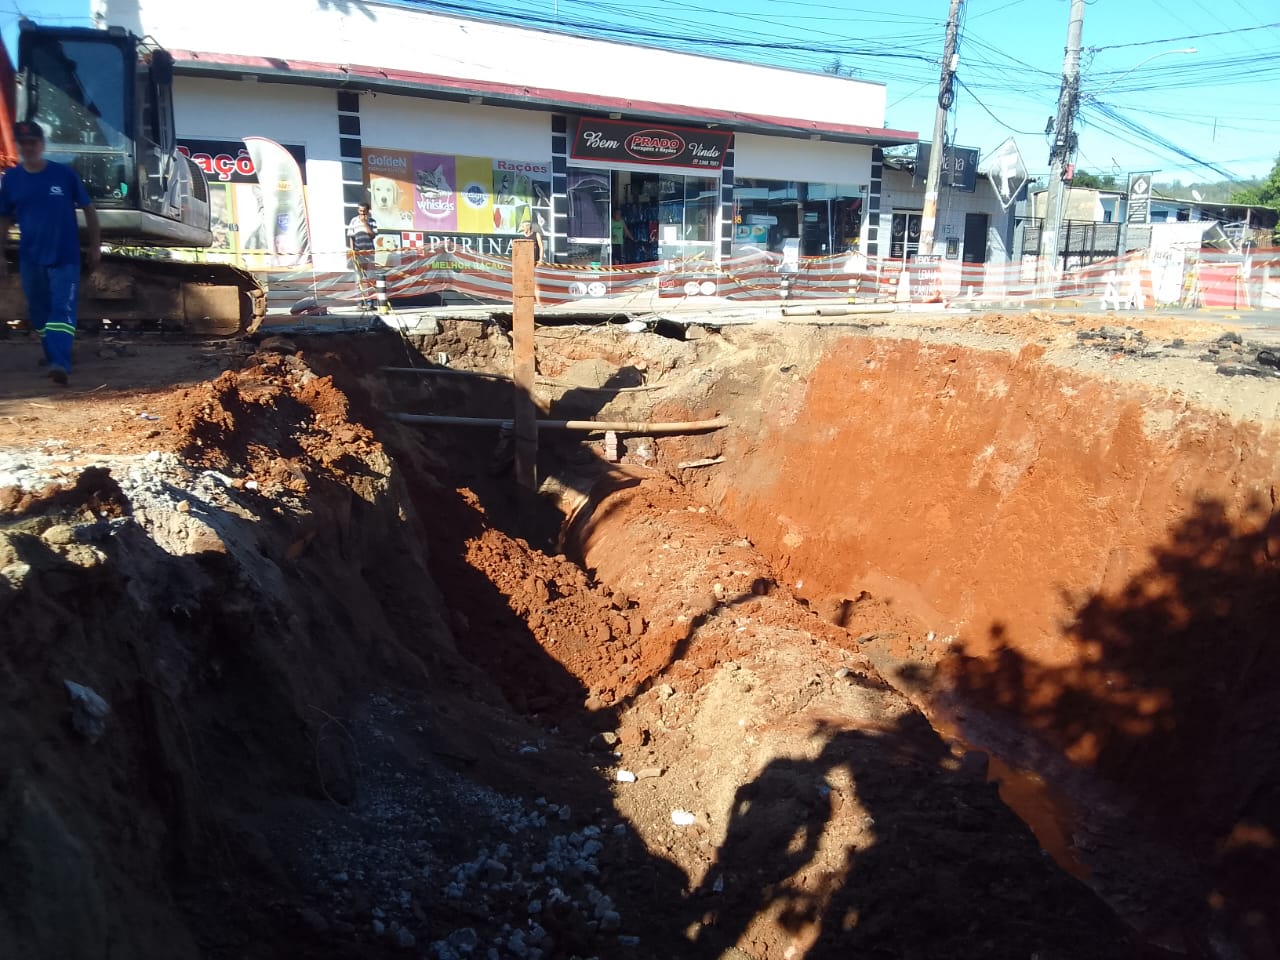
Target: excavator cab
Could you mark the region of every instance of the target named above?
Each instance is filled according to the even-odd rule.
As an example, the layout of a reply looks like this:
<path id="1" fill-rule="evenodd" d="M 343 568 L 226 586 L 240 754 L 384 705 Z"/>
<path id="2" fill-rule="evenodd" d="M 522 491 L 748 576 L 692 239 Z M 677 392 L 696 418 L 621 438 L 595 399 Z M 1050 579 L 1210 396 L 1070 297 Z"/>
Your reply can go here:
<path id="1" fill-rule="evenodd" d="M 177 151 L 174 120 L 172 55 L 122 29 L 50 28 L 22 20 L 18 43 L 16 119 L 39 123 L 45 132 L 47 158 L 70 165 L 82 179 L 99 214 L 104 242 L 125 246 L 206 247 L 212 243 L 207 181 L 199 167 Z"/>

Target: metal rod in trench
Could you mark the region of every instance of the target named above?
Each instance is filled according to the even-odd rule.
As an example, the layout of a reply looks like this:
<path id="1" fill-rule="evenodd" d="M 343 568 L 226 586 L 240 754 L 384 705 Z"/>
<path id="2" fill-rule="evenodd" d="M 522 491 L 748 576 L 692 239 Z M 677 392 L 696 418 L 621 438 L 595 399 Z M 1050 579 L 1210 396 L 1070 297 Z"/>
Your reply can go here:
<path id="1" fill-rule="evenodd" d="M 535 430 L 560 430 L 576 432 L 610 432 L 641 435 L 696 433 L 722 429 L 731 425 L 731 420 L 725 416 L 702 420 L 671 422 L 561 420 L 537 420 L 533 421 Z M 513 421 L 509 419 L 438 415 L 427 415 L 395 412 L 389 414 L 392 420 L 411 424 L 513 429 Z"/>

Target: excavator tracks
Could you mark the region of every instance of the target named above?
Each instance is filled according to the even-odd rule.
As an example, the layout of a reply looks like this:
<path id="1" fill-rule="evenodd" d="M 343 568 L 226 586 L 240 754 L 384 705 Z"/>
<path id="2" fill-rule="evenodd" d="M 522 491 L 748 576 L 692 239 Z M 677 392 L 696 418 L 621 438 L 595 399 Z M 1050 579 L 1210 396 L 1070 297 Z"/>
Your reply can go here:
<path id="1" fill-rule="evenodd" d="M 197 263 L 106 254 L 97 270 L 82 277 L 79 298 L 79 325 L 86 330 L 108 325 L 123 330 L 151 328 L 157 326 L 207 336 L 235 336 L 256 331 L 266 313 L 266 293 L 260 281 L 248 271 L 226 264 Z M 0 322 L 27 321 L 26 306 L 16 267 L 11 263 L 8 275 L 0 284 Z"/>

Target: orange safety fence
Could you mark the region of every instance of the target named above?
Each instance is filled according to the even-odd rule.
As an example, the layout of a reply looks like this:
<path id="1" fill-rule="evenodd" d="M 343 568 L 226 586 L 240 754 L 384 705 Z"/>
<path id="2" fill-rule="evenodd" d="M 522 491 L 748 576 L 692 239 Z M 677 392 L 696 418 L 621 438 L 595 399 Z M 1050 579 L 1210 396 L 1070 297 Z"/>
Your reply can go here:
<path id="1" fill-rule="evenodd" d="M 700 259 L 599 268 L 538 264 L 535 274 L 540 302 L 548 305 L 643 296 L 674 300 L 714 297 L 733 302 L 772 303 L 813 301 L 1000 304 L 1046 300 L 1097 301 L 1097 306 L 1139 309 L 1180 302 L 1187 306 L 1257 306 L 1264 288 L 1280 281 L 1280 251 L 1264 250 L 1245 256 L 1207 251 L 1187 251 L 1171 276 L 1168 262 L 1155 267 L 1145 251 L 1071 267 L 1048 284 L 1038 277 L 1035 257 L 1012 263 L 976 264 L 943 261 L 927 263 L 849 256 L 802 258 L 789 264 L 777 253 L 756 253 L 715 263 Z M 384 278 L 391 301 L 419 301 L 432 295 L 448 293 L 486 303 L 510 302 L 511 261 L 470 251 L 438 249 L 434 251 L 400 251 L 378 264 L 370 254 L 364 272 Z M 300 269 L 272 272 L 267 278 L 273 299 L 313 296 L 340 304 L 360 302 L 362 295 L 353 269 L 322 271 Z M 1187 302 L 1190 290 L 1195 291 L 1196 303 Z"/>

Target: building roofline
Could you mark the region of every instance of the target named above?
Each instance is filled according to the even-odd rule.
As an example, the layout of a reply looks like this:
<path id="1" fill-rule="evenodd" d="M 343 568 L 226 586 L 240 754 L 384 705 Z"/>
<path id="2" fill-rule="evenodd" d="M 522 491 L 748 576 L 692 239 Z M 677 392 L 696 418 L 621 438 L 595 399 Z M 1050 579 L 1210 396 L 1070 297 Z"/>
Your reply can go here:
<path id="1" fill-rule="evenodd" d="M 738 132 L 809 138 L 876 146 L 887 146 L 917 142 L 916 132 L 737 112 L 600 95 L 351 64 L 340 64 L 215 53 L 173 50 L 177 75 L 217 79 L 241 79 L 250 75 L 267 82 L 348 89 L 354 92 L 389 93 L 458 102 L 473 102 L 514 108 L 591 113 L 617 112 L 637 119 L 699 124 Z"/>
<path id="2" fill-rule="evenodd" d="M 824 77 L 855 83 L 887 88 L 887 82 L 832 74 L 819 70 L 812 70 L 732 57 L 714 53 L 697 53 L 652 43 L 583 34 L 568 28 L 548 25 L 528 26 L 512 21 L 483 17 L 459 11 L 423 8 L 410 0 L 363 0 L 364 5 L 386 7 L 403 11 L 431 14 L 448 19 L 508 28 L 519 31 L 544 34 L 554 37 L 588 41 L 629 48 L 685 56 L 731 64 L 762 68 L 807 77 Z"/>

